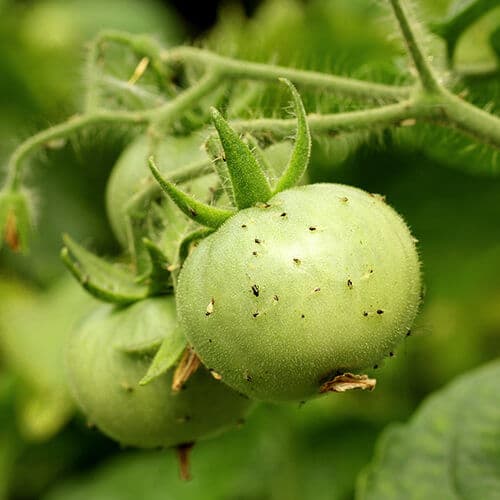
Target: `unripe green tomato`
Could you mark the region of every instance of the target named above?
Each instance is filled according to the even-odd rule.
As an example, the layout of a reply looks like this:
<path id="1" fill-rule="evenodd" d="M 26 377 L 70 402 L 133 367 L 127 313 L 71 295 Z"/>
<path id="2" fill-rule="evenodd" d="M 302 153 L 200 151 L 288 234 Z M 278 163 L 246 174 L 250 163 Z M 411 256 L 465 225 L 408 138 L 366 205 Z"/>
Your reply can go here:
<path id="1" fill-rule="evenodd" d="M 127 236 L 125 218 L 125 209 L 131 198 L 145 187 L 149 181 L 152 181 L 152 176 L 147 166 L 147 161 L 150 154 L 148 137 L 144 135 L 135 139 L 124 151 L 113 168 L 108 182 L 106 194 L 106 203 L 109 220 L 114 233 L 119 242 L 125 247 L 127 246 Z M 155 160 L 162 173 L 167 175 L 172 172 L 185 166 L 209 160 L 201 146 L 208 133 L 204 135 L 196 133 L 188 136 L 167 136 L 161 140 L 155 155 Z M 216 185 L 216 177 L 214 173 L 203 177 L 202 185 L 194 190 L 196 195 L 200 196 L 203 201 L 210 195 L 210 189 Z"/>
<path id="2" fill-rule="evenodd" d="M 272 400 L 303 400 L 318 394 L 323 383 L 338 374 L 365 369 L 389 354 L 404 337 L 414 320 L 420 301 L 421 280 L 419 261 L 414 240 L 401 217 L 378 196 L 350 186 L 332 184 L 314 184 L 291 189 L 275 195 L 266 205 L 242 210 L 228 220 L 214 233 L 203 240 L 188 258 L 180 272 L 176 297 L 179 318 L 189 340 L 205 365 L 220 374 L 224 382 L 239 391 L 257 399 Z"/>
<path id="3" fill-rule="evenodd" d="M 141 387 L 137 384 L 145 374 L 151 361 L 150 356 L 127 353 L 120 348 L 126 343 L 152 340 L 176 324 L 174 300 L 172 296 L 144 300 L 126 308 L 118 308 L 105 305 L 100 307 L 82 323 L 71 339 L 67 354 L 67 366 L 73 395 L 91 422 L 112 438 L 123 444 L 145 448 L 158 447 L 169 447 L 192 442 L 217 433 L 240 422 L 250 405 L 249 400 L 213 378 L 205 368 L 201 367 L 186 383 L 181 392 L 173 393 L 171 388 L 173 369 L 146 385 Z"/>

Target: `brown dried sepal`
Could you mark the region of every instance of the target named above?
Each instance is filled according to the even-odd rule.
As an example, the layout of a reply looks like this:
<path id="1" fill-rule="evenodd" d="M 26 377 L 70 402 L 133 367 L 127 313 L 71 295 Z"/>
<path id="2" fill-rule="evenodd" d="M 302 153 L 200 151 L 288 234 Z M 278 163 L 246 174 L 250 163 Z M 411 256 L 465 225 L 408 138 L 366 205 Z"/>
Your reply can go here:
<path id="1" fill-rule="evenodd" d="M 320 388 L 320 393 L 335 392 L 344 392 L 355 389 L 367 390 L 372 391 L 376 385 L 376 379 L 369 378 L 367 375 L 358 375 L 350 373 L 346 373 L 337 376 L 323 384 Z"/>
<path id="2" fill-rule="evenodd" d="M 189 443 L 178 445 L 176 449 L 179 466 L 179 472 L 181 480 L 186 481 L 191 480 L 190 465 L 190 453 L 194 445 L 194 441 Z"/>
<path id="3" fill-rule="evenodd" d="M 179 363 L 174 373 L 172 383 L 172 390 L 176 392 L 182 389 L 183 386 L 187 381 L 196 371 L 200 365 L 200 360 L 197 355 L 191 347 L 187 347 L 183 353 Z"/>
<path id="4" fill-rule="evenodd" d="M 15 214 L 12 210 L 7 215 L 5 226 L 4 234 L 4 238 L 6 243 L 12 251 L 18 252 L 21 247 L 20 236 L 17 227 L 17 223 Z"/>

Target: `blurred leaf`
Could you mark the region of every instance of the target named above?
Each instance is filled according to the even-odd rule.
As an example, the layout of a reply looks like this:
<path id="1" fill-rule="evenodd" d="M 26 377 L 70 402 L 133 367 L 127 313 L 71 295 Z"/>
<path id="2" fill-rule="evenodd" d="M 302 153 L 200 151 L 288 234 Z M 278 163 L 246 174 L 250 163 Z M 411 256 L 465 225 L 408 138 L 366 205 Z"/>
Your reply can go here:
<path id="1" fill-rule="evenodd" d="M 72 414 L 73 406 L 66 383 L 66 377 L 63 356 L 66 341 L 76 321 L 93 306 L 94 301 L 71 280 L 67 278 L 45 294 L 37 294 L 15 282 L 4 284 L 0 306 L 0 346 L 4 360 L 9 368 L 19 379 L 19 389 L 16 393 L 16 401 L 20 417 L 20 426 L 25 438 L 37 440 L 48 439 L 66 423 Z"/>
<path id="2" fill-rule="evenodd" d="M 426 401 L 408 424 L 389 428 L 380 439 L 374 460 L 358 482 L 357 499 L 419 499 L 426 498 L 453 499 L 458 498 L 487 500 L 497 498 L 500 490 L 500 394 L 497 383 L 500 376 L 500 362 L 498 360 L 461 377 Z"/>

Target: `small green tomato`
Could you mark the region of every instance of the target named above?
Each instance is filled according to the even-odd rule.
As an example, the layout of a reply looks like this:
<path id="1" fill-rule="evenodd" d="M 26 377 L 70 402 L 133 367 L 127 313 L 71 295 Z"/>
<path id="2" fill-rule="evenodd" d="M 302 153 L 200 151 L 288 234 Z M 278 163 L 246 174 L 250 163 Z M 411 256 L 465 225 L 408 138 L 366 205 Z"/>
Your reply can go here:
<path id="1" fill-rule="evenodd" d="M 84 321 L 72 337 L 67 352 L 67 366 L 73 395 L 91 422 L 112 438 L 123 444 L 145 448 L 178 446 L 215 434 L 241 421 L 250 405 L 249 400 L 214 379 L 205 368 L 201 367 L 187 382 L 181 392 L 173 393 L 171 388 L 172 384 L 173 368 L 144 387 L 138 384 L 147 371 L 151 360 L 150 355 L 125 352 L 123 348 L 127 343 L 137 345 L 155 341 L 176 326 L 175 308 L 173 296 L 145 300 L 125 308 L 102 306 Z"/>
<path id="2" fill-rule="evenodd" d="M 144 135 L 135 139 L 124 151 L 113 168 L 108 183 L 106 193 L 106 203 L 109 220 L 114 233 L 120 243 L 125 247 L 127 246 L 127 232 L 125 220 L 127 203 L 151 181 L 151 175 L 147 167 L 147 159 L 150 154 L 148 137 Z M 157 154 L 160 159 L 160 169 L 166 176 L 184 167 L 206 163 L 209 169 L 209 160 L 201 147 L 206 134 L 195 134 L 188 136 L 167 136 L 160 142 Z M 199 181 L 194 187 L 192 181 L 187 186 L 200 197 L 210 199 L 212 192 L 209 190 L 217 184 L 215 176 L 208 170 L 208 176 L 204 176 L 200 185 Z"/>

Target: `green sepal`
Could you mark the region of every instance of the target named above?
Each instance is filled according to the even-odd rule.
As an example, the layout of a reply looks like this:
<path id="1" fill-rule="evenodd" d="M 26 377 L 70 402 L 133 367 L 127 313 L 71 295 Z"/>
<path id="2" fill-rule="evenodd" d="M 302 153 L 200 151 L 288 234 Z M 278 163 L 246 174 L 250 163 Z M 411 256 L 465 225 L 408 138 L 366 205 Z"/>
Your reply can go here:
<path id="1" fill-rule="evenodd" d="M 195 199 L 178 188 L 173 184 L 162 177 L 152 158 L 149 158 L 149 165 L 152 173 L 162 189 L 172 200 L 183 213 L 193 220 L 202 225 L 213 228 L 217 228 L 236 212 L 223 209 L 208 205 Z"/>
<path id="2" fill-rule="evenodd" d="M 27 253 L 32 229 L 32 218 L 29 200 L 27 195 L 24 191 L 4 189 L 0 193 L 0 249 L 4 241 L 13 251 Z"/>
<path id="3" fill-rule="evenodd" d="M 136 278 L 136 282 L 145 284 L 149 287 L 151 295 L 155 295 L 168 293 L 173 290 L 170 267 L 170 264 L 162 250 L 156 243 L 147 238 L 143 238 L 142 242 L 149 256 L 150 264 L 150 270 L 144 275 L 142 277 Z"/>
<path id="4" fill-rule="evenodd" d="M 179 250 L 178 255 L 180 266 L 182 264 L 189 254 L 190 247 L 193 243 L 202 239 L 214 232 L 214 230 L 210 228 L 204 228 L 192 232 L 185 237 L 184 237 L 179 246 Z"/>
<path id="5" fill-rule="evenodd" d="M 233 205 L 235 205 L 235 202 L 233 190 L 226 162 L 224 160 L 224 153 L 220 141 L 216 135 L 210 135 L 205 143 L 205 149 L 212 162 L 212 164 L 220 180 L 221 185 L 224 191 Z"/>
<path id="6" fill-rule="evenodd" d="M 187 342 L 181 327 L 178 325 L 169 331 L 163 341 L 150 366 L 146 374 L 139 383 L 141 385 L 145 385 L 167 372 L 176 362 L 179 358 L 184 350 Z"/>
<path id="7" fill-rule="evenodd" d="M 279 80 L 287 85 L 292 95 L 294 103 L 295 111 L 297 118 L 297 132 L 293 149 L 287 166 L 284 172 L 274 188 L 274 194 L 293 187 L 298 183 L 307 169 L 311 152 L 311 137 L 304 106 L 300 96 L 295 87 L 288 79 L 281 79 Z"/>
<path id="8" fill-rule="evenodd" d="M 93 254 L 72 240 L 69 236 L 64 235 L 64 246 L 61 252 L 61 258 L 71 272 L 87 292 L 102 301 L 118 304 L 129 304 L 145 298 L 150 294 L 148 285 L 137 283 L 132 273 Z"/>
<path id="9" fill-rule="evenodd" d="M 230 126 L 216 109 L 212 108 L 211 110 L 213 122 L 218 133 L 224 150 L 225 160 L 232 186 L 236 206 L 240 209 L 251 207 L 260 202 L 265 202 L 273 195 L 266 175 L 248 146 Z"/>

